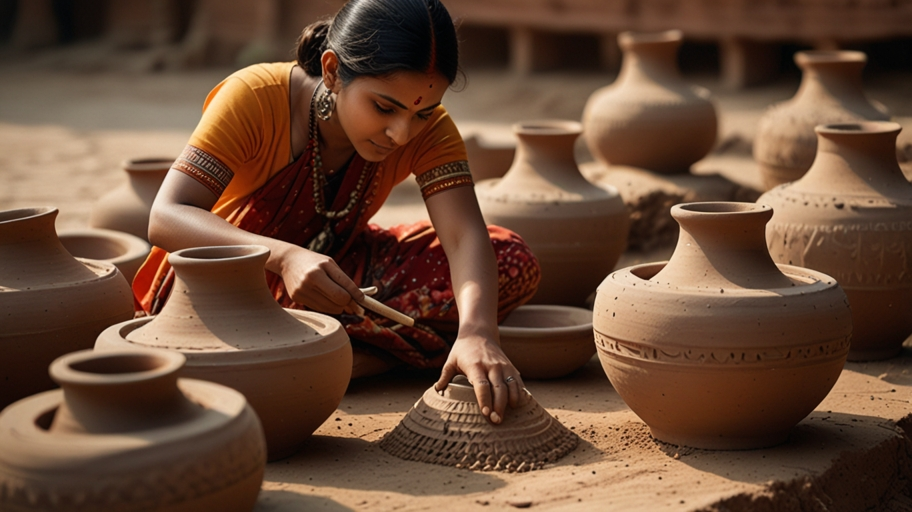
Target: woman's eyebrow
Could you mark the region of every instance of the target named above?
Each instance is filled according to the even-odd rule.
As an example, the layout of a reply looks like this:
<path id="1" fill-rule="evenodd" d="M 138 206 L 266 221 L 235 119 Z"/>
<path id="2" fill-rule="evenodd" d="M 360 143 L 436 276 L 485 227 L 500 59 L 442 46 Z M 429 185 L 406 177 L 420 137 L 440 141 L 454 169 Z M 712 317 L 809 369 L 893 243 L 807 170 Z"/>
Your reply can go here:
<path id="1" fill-rule="evenodd" d="M 381 93 L 373 92 L 378 96 L 392 103 L 396 106 L 404 110 L 408 110 L 408 108 L 400 102 L 393 98 Z M 422 112 L 428 110 L 432 110 L 439 106 L 440 102 L 435 104 L 427 107 L 420 110 Z"/>

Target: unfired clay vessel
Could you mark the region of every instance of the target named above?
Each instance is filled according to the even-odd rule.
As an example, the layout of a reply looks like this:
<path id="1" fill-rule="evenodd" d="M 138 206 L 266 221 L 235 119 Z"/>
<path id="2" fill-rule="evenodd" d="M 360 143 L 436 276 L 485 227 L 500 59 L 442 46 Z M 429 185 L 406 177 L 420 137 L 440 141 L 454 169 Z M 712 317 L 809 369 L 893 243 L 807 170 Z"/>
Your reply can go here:
<path id="1" fill-rule="evenodd" d="M 257 417 L 240 393 L 217 384 L 177 377 L 185 358 L 177 352 L 154 350 L 100 353 L 87 350 L 65 355 L 52 363 L 50 373 L 63 389 L 41 393 L 15 403 L 0 414 L 0 510 L 7 512 L 127 512 L 252 511 L 262 482 L 266 460 L 263 434 Z"/>
<path id="2" fill-rule="evenodd" d="M 753 155 L 759 166 L 764 183 L 768 189 L 780 184 L 797 180 L 809 169 L 816 155 L 817 139 L 814 129 L 816 125 L 871 120 L 889 120 L 889 116 L 884 106 L 872 102 L 866 97 L 862 87 L 862 71 L 866 61 L 866 54 L 858 51 L 805 51 L 796 53 L 794 59 L 803 72 L 801 84 L 794 97 L 789 100 L 771 107 L 761 118 L 754 142 Z"/>
<path id="3" fill-rule="evenodd" d="M 792 427 L 808 415 L 825 397 L 838 378 L 846 360 L 851 332 L 851 314 L 846 296 L 834 279 L 820 272 L 788 265 L 777 265 L 771 260 L 764 237 L 765 226 L 774 211 L 764 204 L 719 202 L 676 205 L 671 209 L 682 230 L 671 261 L 638 265 L 612 273 L 600 286 L 594 306 L 594 329 L 599 358 L 613 387 L 632 410 L 649 426 L 655 438 L 669 443 L 707 449 L 745 449 L 771 446 L 785 441 Z"/>
<path id="4" fill-rule="evenodd" d="M 0 211 L 0 409 L 19 399 L 55 387 L 47 373 L 48 366 L 55 358 L 72 351 L 91 348 L 97 336 L 108 326 L 133 317 L 132 294 L 128 282 L 113 264 L 74 259 L 65 249 L 56 235 L 55 224 L 58 209 L 45 207 Z"/>
<path id="5" fill-rule="evenodd" d="M 851 306 L 854 327 L 849 360 L 870 360 L 890 357 L 900 352 L 903 343 L 912 331 L 912 184 L 908 183 L 899 167 L 894 149 L 900 125 L 889 122 L 862 122 L 819 126 L 816 130 L 818 137 L 817 156 L 808 172 L 798 181 L 777 187 L 763 195 L 757 202 L 771 205 L 776 213 L 767 227 L 767 238 L 774 261 L 812 268 L 833 276 L 845 290 Z"/>
<path id="6" fill-rule="evenodd" d="M 583 308 L 553 305 L 523 305 L 511 312 L 499 326 L 500 344 L 504 352 L 521 374 L 523 379 L 549 379 L 565 376 L 585 365 L 595 353 L 595 347 L 593 343 L 592 312 Z"/>
<path id="7" fill-rule="evenodd" d="M 186 249 L 172 253 L 168 258 L 177 275 L 170 297 L 158 315 L 117 324 L 104 331 L 96 342 L 96 350 L 125 349 L 136 347 L 168 348 L 182 352 L 188 358 L 182 376 L 216 382 L 233 388 L 243 393 L 262 421 L 267 441 L 269 461 L 292 455 L 332 413 L 340 403 L 351 377 L 352 351 L 348 337 L 338 320 L 318 313 L 284 309 L 275 301 L 266 283 L 264 267 L 270 251 L 261 246 L 228 246 Z"/>
<path id="8" fill-rule="evenodd" d="M 627 211 L 615 187 L 599 187 L 585 180 L 575 163 L 573 146 L 581 131 L 580 123 L 566 121 L 533 121 L 514 125 L 518 140 L 517 154 L 512 166 L 503 178 L 483 181 L 476 185 L 476 194 L 486 222 L 513 230 L 522 237 L 539 260 L 542 276 L 538 291 L 530 302 L 542 304 L 582 305 L 600 282 L 612 269 L 626 246 L 629 221 Z"/>
<path id="9" fill-rule="evenodd" d="M 89 221 L 91 227 L 115 230 L 129 233 L 142 239 L 148 241 L 148 228 L 151 206 L 160 187 L 175 158 L 146 158 L 144 159 L 131 159 L 123 162 L 123 169 L 127 174 L 128 182 L 112 190 L 103 196 L 93 205 Z"/>
<path id="10" fill-rule="evenodd" d="M 62 231 L 58 235 L 61 242 L 68 252 L 78 258 L 95 261 L 107 262 L 115 265 L 130 283 L 152 249 L 149 243 L 140 238 L 125 232 L 95 228 Z"/>
<path id="11" fill-rule="evenodd" d="M 677 67 L 677 53 L 682 40 L 682 33 L 676 29 L 664 32 L 652 33 L 623 32 L 619 35 L 618 41 L 624 55 L 621 70 L 615 82 L 594 92 L 589 99 L 583 112 L 584 137 L 593 156 L 609 165 L 623 165 L 637 167 L 660 173 L 687 173 L 691 165 L 709 153 L 715 143 L 717 132 L 717 115 L 707 90 L 684 82 Z"/>
<path id="12" fill-rule="evenodd" d="M 547 463 L 552 463 L 567 454 L 577 446 L 579 439 L 576 434 L 565 428 L 530 396 L 526 404 L 515 409 L 508 408 L 501 424 L 493 425 L 480 412 L 474 389 L 463 376 L 457 376 L 441 393 L 430 387 L 396 427 L 380 440 L 380 447 L 389 453 L 403 459 L 452 466 L 463 469 L 486 471 L 523 472 L 542 468 Z"/>

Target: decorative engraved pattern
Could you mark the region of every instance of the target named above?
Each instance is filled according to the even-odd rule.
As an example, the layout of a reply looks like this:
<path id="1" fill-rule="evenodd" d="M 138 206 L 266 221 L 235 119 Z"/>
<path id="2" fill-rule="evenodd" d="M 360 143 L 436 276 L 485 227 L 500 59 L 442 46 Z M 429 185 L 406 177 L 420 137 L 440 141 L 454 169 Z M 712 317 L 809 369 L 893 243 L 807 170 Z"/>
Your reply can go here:
<path id="1" fill-rule="evenodd" d="M 453 188 L 464 186 L 471 186 L 473 183 L 467 160 L 448 163 L 430 170 L 416 177 L 416 179 L 421 189 L 422 195 L 425 200 L 429 197 L 440 192 Z"/>
<path id="2" fill-rule="evenodd" d="M 0 475 L 0 510 L 11 512 L 42 510 L 48 512 L 76 512 L 86 510 L 96 511 L 101 510 L 111 511 L 158 510 L 201 498 L 237 484 L 264 468 L 266 457 L 265 445 L 260 431 L 248 418 L 244 432 L 212 452 L 204 454 L 191 454 L 169 465 L 142 468 L 141 472 L 116 473 L 104 475 L 82 475 L 71 480 L 54 480 L 63 484 L 59 487 L 51 487 L 39 480 L 30 479 L 9 473 Z M 252 410 L 248 408 L 244 415 L 251 416 Z"/>
<path id="3" fill-rule="evenodd" d="M 193 178 L 205 186 L 217 196 L 221 195 L 234 176 L 234 172 L 214 156 L 202 150 L 191 145 L 187 145 L 181 154 L 171 167 Z"/>
<path id="4" fill-rule="evenodd" d="M 762 365 L 772 362 L 801 362 L 817 359 L 830 359 L 845 356 L 849 349 L 850 341 L 849 337 L 832 340 L 822 341 L 804 346 L 772 347 L 745 350 L 740 348 L 707 348 L 695 347 L 675 351 L 656 347 L 645 344 L 618 340 L 595 331 L 595 342 L 599 351 L 610 356 L 617 356 L 663 363 L 685 364 Z"/>

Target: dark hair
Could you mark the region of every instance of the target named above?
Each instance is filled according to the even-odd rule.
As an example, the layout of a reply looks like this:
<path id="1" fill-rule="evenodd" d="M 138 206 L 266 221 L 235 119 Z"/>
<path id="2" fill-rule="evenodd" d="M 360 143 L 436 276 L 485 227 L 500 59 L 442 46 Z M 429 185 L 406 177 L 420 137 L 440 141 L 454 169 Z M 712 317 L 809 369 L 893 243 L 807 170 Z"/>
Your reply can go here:
<path id="1" fill-rule="evenodd" d="M 321 55 L 326 50 L 333 50 L 339 58 L 339 77 L 345 85 L 358 76 L 381 76 L 400 70 L 427 72 L 437 71 L 453 84 L 459 74 L 457 37 L 453 22 L 447 10 L 439 0 L 349 0 L 331 20 L 323 20 L 307 25 L 298 39 L 296 52 L 298 64 L 311 76 L 322 76 Z"/>

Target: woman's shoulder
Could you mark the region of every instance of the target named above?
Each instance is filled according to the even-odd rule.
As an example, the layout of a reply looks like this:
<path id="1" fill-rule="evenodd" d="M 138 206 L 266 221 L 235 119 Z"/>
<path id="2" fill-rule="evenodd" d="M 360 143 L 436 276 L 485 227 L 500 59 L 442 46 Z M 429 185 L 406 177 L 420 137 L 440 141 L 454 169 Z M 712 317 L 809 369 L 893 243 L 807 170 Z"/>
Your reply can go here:
<path id="1" fill-rule="evenodd" d="M 245 83 L 250 87 L 254 89 L 261 87 L 278 86 L 288 87 L 290 73 L 296 62 L 285 62 L 263 63 L 251 65 L 236 71 L 224 80 L 237 79 Z"/>

